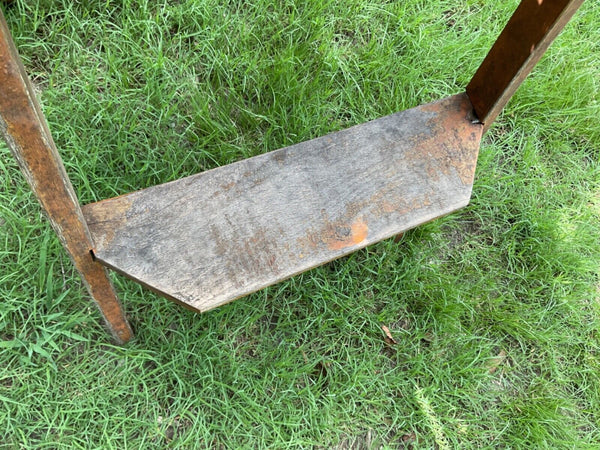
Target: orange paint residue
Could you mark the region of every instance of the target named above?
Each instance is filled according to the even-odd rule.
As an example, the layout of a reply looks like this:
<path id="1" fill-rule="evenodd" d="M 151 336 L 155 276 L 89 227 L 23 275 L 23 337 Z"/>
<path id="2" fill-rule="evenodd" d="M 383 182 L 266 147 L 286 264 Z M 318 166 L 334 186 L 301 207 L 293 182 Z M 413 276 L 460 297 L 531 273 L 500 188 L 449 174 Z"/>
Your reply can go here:
<path id="1" fill-rule="evenodd" d="M 366 239 L 368 232 L 368 227 L 366 223 L 361 219 L 360 219 L 351 225 L 351 235 L 352 241 L 355 246 L 359 244 Z"/>
<path id="2" fill-rule="evenodd" d="M 366 222 L 361 218 L 353 222 L 350 228 L 350 232 L 348 236 L 341 237 L 337 236 L 333 239 L 329 239 L 328 246 L 329 250 L 340 250 L 349 247 L 361 244 L 367 237 L 368 233 L 368 226 Z"/>

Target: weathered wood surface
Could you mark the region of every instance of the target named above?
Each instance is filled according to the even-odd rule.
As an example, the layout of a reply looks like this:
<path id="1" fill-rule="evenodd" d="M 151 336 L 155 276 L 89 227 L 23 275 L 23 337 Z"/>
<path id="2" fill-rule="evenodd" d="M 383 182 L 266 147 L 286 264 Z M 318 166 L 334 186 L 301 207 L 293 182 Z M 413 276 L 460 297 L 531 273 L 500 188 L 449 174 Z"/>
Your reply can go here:
<path id="1" fill-rule="evenodd" d="M 54 229 L 70 255 L 90 294 L 99 307 L 114 338 L 121 343 L 128 341 L 132 334 L 118 299 L 104 267 L 93 260 L 90 251 L 92 247 L 91 238 L 75 194 L 53 141 L 31 85 L 20 60 L 3 16 L 0 10 L 0 130 L 26 178 L 45 211 Z"/>
<path id="2" fill-rule="evenodd" d="M 484 125 L 484 133 L 501 111 L 559 33 L 581 5 L 584 0 L 523 0 L 514 13 L 467 87 L 466 91 L 473 105 L 478 117 Z"/>
<path id="3" fill-rule="evenodd" d="M 448 213 L 466 205 L 469 201 L 482 129 L 471 117 L 472 107 L 466 95 L 462 94 L 347 129 L 343 131 L 172 182 L 86 206 L 83 210 L 95 243 L 95 255 L 101 262 L 167 296 L 200 311 L 205 311 Z"/>

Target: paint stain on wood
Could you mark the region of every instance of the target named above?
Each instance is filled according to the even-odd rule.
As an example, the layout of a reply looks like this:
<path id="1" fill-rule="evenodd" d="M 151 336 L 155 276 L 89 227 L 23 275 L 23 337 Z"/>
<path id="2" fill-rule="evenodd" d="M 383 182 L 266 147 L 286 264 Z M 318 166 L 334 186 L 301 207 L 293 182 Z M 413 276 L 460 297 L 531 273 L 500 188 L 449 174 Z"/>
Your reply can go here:
<path id="1" fill-rule="evenodd" d="M 368 236 L 368 226 L 364 219 L 359 218 L 348 227 L 337 227 L 333 235 L 324 236 L 324 240 L 330 250 L 339 250 L 361 244 Z"/>
<path id="2" fill-rule="evenodd" d="M 423 153 L 428 156 L 426 170 L 429 177 L 434 180 L 439 180 L 440 172 L 447 176 L 451 175 L 450 170 L 453 169 L 459 177 L 464 186 L 472 185 L 477 161 L 478 151 L 471 151 L 474 145 L 476 149 L 481 138 L 483 126 L 473 124 L 474 117 L 470 103 L 466 100 L 449 106 L 439 102 L 421 106 L 422 110 L 434 114 L 427 124 L 430 129 L 429 133 L 413 138 L 414 159 L 421 161 Z M 446 136 L 446 141 L 441 140 L 439 136 Z M 471 145 L 460 145 L 465 142 L 470 142 Z"/>

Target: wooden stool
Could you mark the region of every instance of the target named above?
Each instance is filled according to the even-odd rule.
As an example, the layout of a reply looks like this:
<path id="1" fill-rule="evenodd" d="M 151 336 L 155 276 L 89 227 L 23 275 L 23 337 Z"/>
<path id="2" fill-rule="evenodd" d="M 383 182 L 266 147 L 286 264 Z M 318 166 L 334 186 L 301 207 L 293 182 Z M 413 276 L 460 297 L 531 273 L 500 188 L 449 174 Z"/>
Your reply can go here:
<path id="1" fill-rule="evenodd" d="M 470 198 L 481 137 L 556 36 L 584 0 L 523 0 L 463 93 L 318 138 L 169 183 L 80 207 L 3 17 L 0 13 L 0 128 L 10 148 L 116 340 L 124 344 L 133 335 L 104 267 L 109 267 L 167 297 L 203 312 L 466 206 Z"/>

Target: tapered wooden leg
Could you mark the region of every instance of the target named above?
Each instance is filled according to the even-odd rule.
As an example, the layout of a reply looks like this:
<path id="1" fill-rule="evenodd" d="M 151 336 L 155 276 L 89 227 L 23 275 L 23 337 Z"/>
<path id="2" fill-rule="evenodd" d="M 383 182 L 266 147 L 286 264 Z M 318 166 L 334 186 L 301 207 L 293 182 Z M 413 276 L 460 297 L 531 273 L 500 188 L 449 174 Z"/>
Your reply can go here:
<path id="1" fill-rule="evenodd" d="M 127 342 L 132 336 L 132 332 L 124 314 L 123 310 L 105 270 L 100 264 L 94 261 L 91 252 L 93 247 L 90 235 L 73 188 L 69 180 L 32 88 L 19 57 L 3 16 L 0 11 L 0 130 L 26 178 L 45 211 L 53 227 L 72 259 L 74 264 L 90 294 L 98 306 L 112 335 L 120 343 Z"/>
<path id="2" fill-rule="evenodd" d="M 478 117 L 483 124 L 485 132 L 550 45 L 585 0 L 523 0 L 518 7 L 469 84 L 466 90 Z"/>

